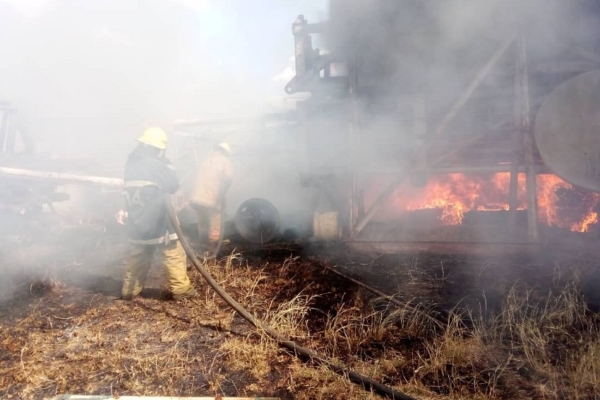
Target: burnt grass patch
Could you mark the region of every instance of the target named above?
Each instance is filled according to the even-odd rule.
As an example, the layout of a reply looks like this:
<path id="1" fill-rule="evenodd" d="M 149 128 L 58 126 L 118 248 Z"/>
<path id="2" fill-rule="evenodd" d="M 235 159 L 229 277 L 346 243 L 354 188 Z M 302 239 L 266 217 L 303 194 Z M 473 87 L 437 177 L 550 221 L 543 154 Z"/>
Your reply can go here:
<path id="1" fill-rule="evenodd" d="M 213 276 L 233 297 L 276 330 L 320 354 L 342 362 L 358 372 L 418 398 L 492 398 L 496 399 L 593 398 L 600 396 L 600 324 L 585 291 L 598 263 L 594 257 L 569 254 L 546 254 L 533 258 L 465 258 L 423 254 L 387 256 L 353 253 L 339 245 L 310 245 L 279 243 L 265 246 L 225 247 L 222 259 L 207 265 Z M 0 398 L 41 399 L 64 393 L 173 396 L 277 396 L 283 399 L 364 399 L 377 397 L 309 360 L 298 360 L 231 311 L 194 270 L 189 273 L 200 295 L 180 303 L 169 301 L 165 272 L 153 267 L 143 295 L 128 303 L 117 299 L 122 262 L 105 258 L 106 248 L 93 250 L 86 259 L 53 269 L 53 273 L 23 281 L 11 299 L 0 304 Z M 395 305 L 323 267 L 334 268 L 388 294 L 406 306 Z"/>

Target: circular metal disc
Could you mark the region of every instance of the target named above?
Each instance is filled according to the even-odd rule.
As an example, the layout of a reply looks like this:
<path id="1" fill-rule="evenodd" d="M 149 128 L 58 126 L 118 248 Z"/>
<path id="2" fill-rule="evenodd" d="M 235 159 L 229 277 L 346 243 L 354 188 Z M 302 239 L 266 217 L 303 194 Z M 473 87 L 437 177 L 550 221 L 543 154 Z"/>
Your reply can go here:
<path id="1" fill-rule="evenodd" d="M 572 184 L 592 190 L 600 191 L 600 70 L 595 70 L 575 77 L 557 87 L 545 100 L 537 116 L 535 124 L 535 138 L 538 149 L 546 165 L 562 178 Z"/>
<path id="2" fill-rule="evenodd" d="M 237 230 L 243 238 L 253 243 L 258 243 L 262 244 L 270 241 L 277 235 L 280 222 L 280 217 L 278 212 L 274 205 L 265 199 L 258 198 L 254 198 L 245 201 L 238 209 L 235 218 L 235 225 Z"/>

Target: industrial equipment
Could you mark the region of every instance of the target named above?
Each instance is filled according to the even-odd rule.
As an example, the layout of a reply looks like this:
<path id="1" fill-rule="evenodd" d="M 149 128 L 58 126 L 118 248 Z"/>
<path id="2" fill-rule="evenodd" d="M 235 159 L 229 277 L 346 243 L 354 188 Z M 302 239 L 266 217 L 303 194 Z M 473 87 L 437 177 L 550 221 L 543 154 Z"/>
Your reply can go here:
<path id="1" fill-rule="evenodd" d="M 4 102 L 0 104 L 0 170 L 0 206 L 5 212 L 14 213 L 19 215 L 40 213 L 45 205 L 52 209 L 54 203 L 69 200 L 69 194 L 58 192 L 55 184 L 47 181 L 33 180 L 24 171 L 12 168 L 5 168 L 9 166 L 17 166 L 30 163 L 34 160 L 32 154 L 33 148 L 31 140 L 23 129 L 18 117 L 17 110 L 8 103 Z"/>
<path id="2" fill-rule="evenodd" d="M 544 161 L 555 173 L 571 183 L 591 190 L 600 191 L 600 70 L 596 70 L 579 75 L 561 84 L 548 95 L 541 107 L 535 122 L 535 137 L 537 146 Z"/>
<path id="3" fill-rule="evenodd" d="M 246 201 L 240 206 L 235 216 L 235 227 L 239 234 L 245 239 L 252 243 L 262 244 L 271 241 L 278 233 L 280 221 L 280 217 L 278 212 L 274 205 L 265 199 L 254 198 Z"/>
<path id="4" fill-rule="evenodd" d="M 600 160 L 598 103 L 600 56 L 600 9 L 598 3 L 590 0 L 515 3 L 435 0 L 426 2 L 379 0 L 369 2 L 330 0 L 330 21 L 313 25 L 300 15 L 291 26 L 295 42 L 296 75 L 284 88 L 287 93 L 310 92 L 313 96 L 297 105 L 298 133 L 307 182 L 315 182 L 327 175 L 332 183 L 313 187 L 315 191 L 337 191 L 337 210 L 348 226 L 343 237 L 354 240 L 447 241 L 540 243 L 554 228 L 576 232 L 592 232 L 597 223 L 600 195 L 585 189 L 600 190 L 598 175 Z M 328 51 L 313 48 L 314 36 L 319 34 Z M 432 215 L 438 221 L 425 228 Z M 581 28 L 577 21 L 591 22 Z M 495 212 L 500 218 L 487 217 Z"/>

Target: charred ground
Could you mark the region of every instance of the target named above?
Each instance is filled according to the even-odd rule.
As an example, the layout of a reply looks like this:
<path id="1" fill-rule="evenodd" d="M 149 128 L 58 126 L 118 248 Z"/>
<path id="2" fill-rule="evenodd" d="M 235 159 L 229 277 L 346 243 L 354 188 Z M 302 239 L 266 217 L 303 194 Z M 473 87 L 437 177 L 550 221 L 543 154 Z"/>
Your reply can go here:
<path id="1" fill-rule="evenodd" d="M 209 265 L 212 275 L 243 305 L 285 335 L 322 354 L 342 361 L 361 373 L 420 398 L 589 398 L 600 395 L 600 366 L 597 355 L 600 350 L 599 319 L 590 309 L 597 308 L 597 257 L 558 250 L 529 256 L 493 257 L 472 257 L 429 254 L 389 255 L 352 253 L 345 246 L 279 243 L 261 247 L 234 247 L 224 248 L 225 257 Z M 168 300 L 164 271 L 155 267 L 143 295 L 132 302 L 118 300 L 123 256 L 127 250 L 114 235 L 89 225 L 44 236 L 44 246 L 23 243 L 3 249 L 4 254 L 25 254 L 29 257 L 4 258 L 8 269 L 22 269 L 20 276 L 11 275 L 13 293 L 3 299 L 0 309 L 0 398 L 45 398 L 62 393 L 157 395 L 251 395 L 278 396 L 284 399 L 376 398 L 309 360 L 297 360 L 232 312 L 194 270 L 189 273 L 200 293 L 197 299 L 180 303 Z M 396 306 L 323 267 L 334 268 L 393 296 L 406 306 Z M 68 237 L 79 252 L 68 251 L 58 237 Z M 84 248 L 77 243 L 96 243 Z M 34 256 L 42 248 L 42 256 Z"/>

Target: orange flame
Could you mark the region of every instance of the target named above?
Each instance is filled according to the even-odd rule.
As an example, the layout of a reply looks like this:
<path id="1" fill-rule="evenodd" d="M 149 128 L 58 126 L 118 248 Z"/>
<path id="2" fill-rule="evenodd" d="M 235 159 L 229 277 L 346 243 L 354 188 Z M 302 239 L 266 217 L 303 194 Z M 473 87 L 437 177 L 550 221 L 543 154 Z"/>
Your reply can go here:
<path id="1" fill-rule="evenodd" d="M 591 226 L 595 225 L 598 221 L 598 214 L 595 212 L 591 212 L 591 213 L 584 217 L 584 219 L 579 223 L 575 223 L 571 225 L 571 231 L 580 232 L 588 232 L 590 227 Z"/>
<path id="2" fill-rule="evenodd" d="M 391 209 L 393 213 L 427 209 L 441 209 L 440 221 L 445 225 L 458 225 L 462 224 L 465 213 L 472 210 L 489 211 L 509 209 L 508 198 L 510 179 L 510 173 L 498 173 L 491 176 L 468 176 L 457 173 L 431 177 L 426 186 L 422 188 L 416 188 L 406 184 L 395 192 L 391 202 Z M 594 210 L 600 202 L 600 193 L 584 193 L 555 175 L 538 175 L 537 183 L 538 214 L 541 222 L 548 225 L 568 229 L 575 232 L 588 232 L 590 228 L 598 222 L 598 215 Z M 517 209 L 522 210 L 527 208 L 525 174 L 518 174 Z"/>

